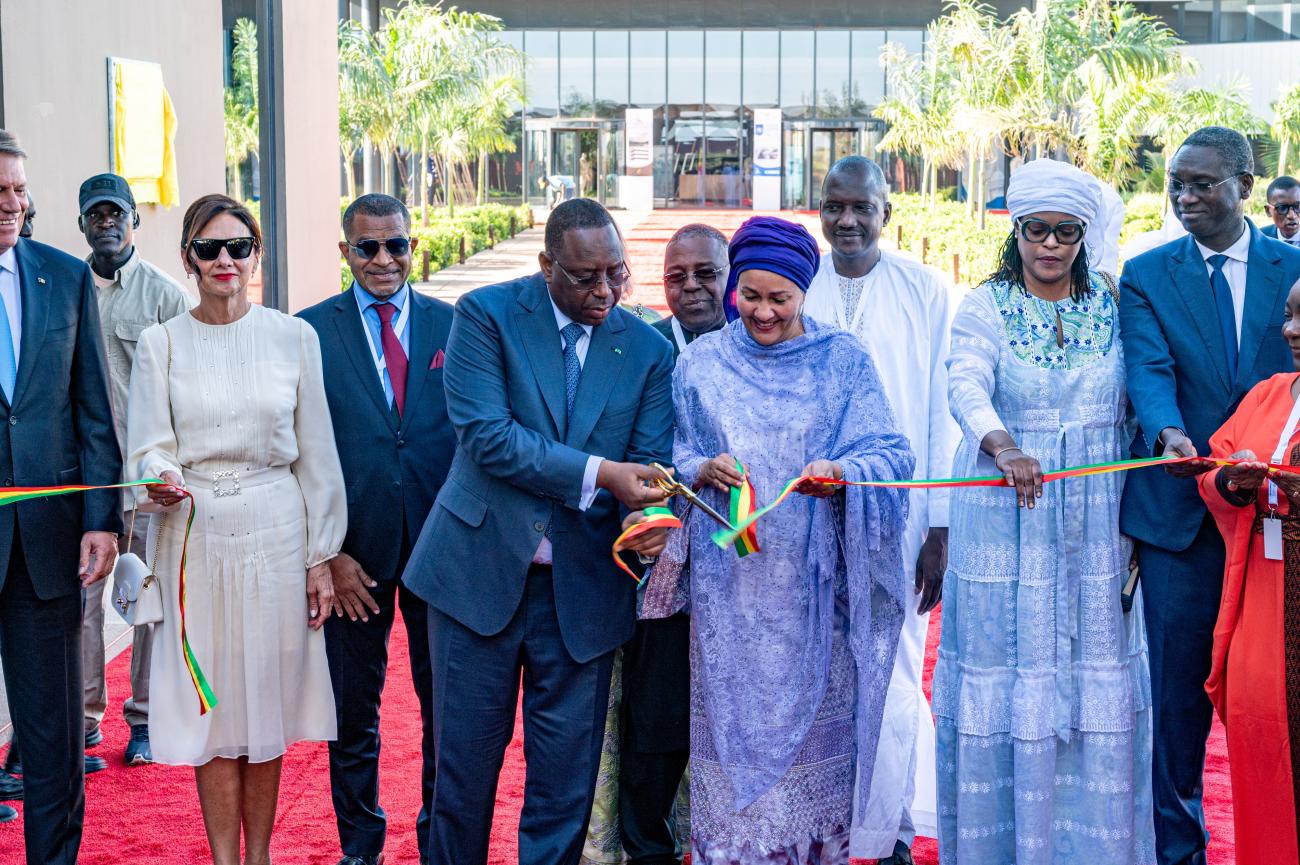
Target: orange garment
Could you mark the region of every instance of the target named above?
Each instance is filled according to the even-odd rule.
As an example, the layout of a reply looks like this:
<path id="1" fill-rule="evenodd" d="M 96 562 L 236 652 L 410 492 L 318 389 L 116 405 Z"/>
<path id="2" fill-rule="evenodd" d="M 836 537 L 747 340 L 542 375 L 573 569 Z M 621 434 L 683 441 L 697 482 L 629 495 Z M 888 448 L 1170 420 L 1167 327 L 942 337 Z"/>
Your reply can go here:
<path id="1" fill-rule="evenodd" d="M 1254 504 L 1239 508 L 1225 501 L 1216 485 L 1219 468 L 1200 476 L 1200 491 L 1226 542 L 1227 557 L 1222 598 L 1214 634 L 1213 663 L 1206 689 L 1226 730 L 1232 784 L 1237 864 L 1248 865 L 1300 862 L 1297 837 L 1297 762 L 1300 758 L 1300 522 L 1285 527 L 1283 561 L 1265 559 L 1263 534 L 1257 531 L 1257 515 L 1268 511 L 1267 483 L 1260 487 Z M 1210 442 L 1212 457 L 1226 457 L 1248 448 L 1264 461 L 1269 461 L 1295 402 L 1290 392 L 1296 373 L 1278 374 L 1256 385 Z M 1300 466 L 1300 436 L 1293 435 L 1280 462 Z M 1278 513 L 1289 518 L 1294 510 L 1279 489 Z"/>

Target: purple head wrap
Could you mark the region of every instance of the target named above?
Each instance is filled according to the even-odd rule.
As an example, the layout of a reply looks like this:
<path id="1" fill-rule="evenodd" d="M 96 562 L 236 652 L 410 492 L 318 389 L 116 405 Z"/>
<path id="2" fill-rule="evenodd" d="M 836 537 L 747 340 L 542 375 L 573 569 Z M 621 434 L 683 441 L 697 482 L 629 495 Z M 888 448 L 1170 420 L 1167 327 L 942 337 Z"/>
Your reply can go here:
<path id="1" fill-rule="evenodd" d="M 756 216 L 746 221 L 733 235 L 728 252 L 730 266 L 724 299 L 724 311 L 729 322 L 739 317 L 736 301 L 736 289 L 739 276 L 746 270 L 761 270 L 777 274 L 792 281 L 803 291 L 807 292 L 816 274 L 821 259 L 817 243 L 808 230 L 801 225 L 774 217 Z"/>

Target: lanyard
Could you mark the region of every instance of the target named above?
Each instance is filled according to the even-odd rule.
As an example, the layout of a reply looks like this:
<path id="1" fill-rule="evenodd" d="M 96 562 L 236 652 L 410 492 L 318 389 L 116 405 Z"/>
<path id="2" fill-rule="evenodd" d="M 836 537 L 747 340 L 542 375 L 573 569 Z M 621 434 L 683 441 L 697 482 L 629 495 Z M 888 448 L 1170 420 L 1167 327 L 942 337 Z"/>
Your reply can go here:
<path id="1" fill-rule="evenodd" d="M 363 331 L 366 337 L 369 349 L 378 374 L 382 383 L 384 374 L 386 370 L 386 363 L 382 348 L 382 338 L 378 346 L 371 333 L 368 322 L 363 313 Z M 409 293 L 406 302 L 400 310 L 397 318 L 392 321 L 392 325 L 399 342 L 413 305 Z M 370 304 L 365 311 L 373 310 L 374 304 Z M 382 319 L 380 325 L 380 332 L 382 336 Z M 378 299 L 376 303 L 387 302 Z"/>
<path id="2" fill-rule="evenodd" d="M 684 351 L 688 345 L 684 331 L 676 317 L 673 317 L 670 322 L 675 341 L 678 347 L 679 351 Z"/>
<path id="3" fill-rule="evenodd" d="M 1286 452 L 1286 447 L 1300 422 L 1300 400 L 1297 400 L 1293 406 L 1270 462 L 1274 464 L 1281 464 Z M 1275 512 L 1278 504 L 1277 487 L 1273 481 L 1269 479 L 1268 486 L 1270 511 Z"/>

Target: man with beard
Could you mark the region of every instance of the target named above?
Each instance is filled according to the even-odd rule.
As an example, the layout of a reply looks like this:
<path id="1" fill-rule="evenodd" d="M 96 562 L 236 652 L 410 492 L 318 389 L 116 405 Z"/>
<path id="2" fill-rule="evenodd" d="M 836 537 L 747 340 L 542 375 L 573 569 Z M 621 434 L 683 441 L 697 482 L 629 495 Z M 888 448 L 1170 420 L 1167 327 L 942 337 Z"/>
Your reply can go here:
<path id="1" fill-rule="evenodd" d="M 1287 293 L 1300 277 L 1300 250 L 1268 239 L 1244 217 L 1244 203 L 1254 187 L 1253 158 L 1249 142 L 1241 133 L 1222 127 L 1205 127 L 1190 134 L 1170 160 L 1167 183 L 1170 205 L 1189 234 L 1127 261 L 1120 284 L 1120 323 L 1126 363 L 1128 394 L 1140 428 L 1131 449 L 1134 458 L 1169 454 L 1188 458 L 1208 453 L 1208 441 L 1255 383 L 1295 367 L 1280 328 Z M 1149 647 L 1153 732 L 1153 790 L 1157 861 L 1162 865 L 1205 865 L 1207 839 L 1202 801 L 1204 759 L 1213 710 L 1205 689 L 1224 575 L 1225 545 L 1193 478 L 1214 466 L 1200 459 L 1165 469 L 1131 472 L 1126 480 L 1120 514 L 1120 530 L 1135 540 Z"/>
<path id="2" fill-rule="evenodd" d="M 939 273 L 901 255 L 881 251 L 878 240 L 891 215 L 887 183 L 879 166 L 862 156 L 848 156 L 834 164 L 824 180 L 820 209 L 823 235 L 831 245 L 808 292 L 804 314 L 855 333 L 871 352 L 901 430 L 911 443 L 917 461 L 915 477 L 947 477 L 960 433 L 949 412 L 946 364 L 950 318 L 950 291 Z M 918 830 L 935 835 L 934 766 L 935 737 L 932 716 L 920 684 L 929 612 L 939 602 L 947 555 L 948 497 L 946 490 L 913 491 L 903 543 L 903 562 L 918 597 L 907 609 L 886 701 L 882 732 L 865 812 L 856 816 L 851 852 L 855 857 L 882 858 L 882 865 L 911 865 L 911 847 Z"/>
<path id="3" fill-rule="evenodd" d="M 633 636 L 636 586 L 611 560 L 609 551 L 625 512 L 662 501 L 650 463 L 672 460 L 671 346 L 617 303 L 630 276 L 621 239 L 607 210 L 587 198 L 558 204 L 548 218 L 539 274 L 472 291 L 458 301 L 445 356 L 446 402 L 457 443 L 452 465 L 410 558 L 402 581 L 428 604 L 436 766 L 429 858 L 435 865 L 485 865 L 498 775 L 513 731 L 522 672 L 527 781 L 518 833 L 521 865 L 575 865 L 580 856 L 593 800 L 615 650 Z"/>
<path id="4" fill-rule="evenodd" d="M 181 286 L 157 267 L 141 258 L 134 245 L 134 231 L 140 227 L 140 217 L 128 181 L 115 174 L 105 173 L 88 178 L 80 187 L 78 224 L 92 252 L 87 259 L 95 283 L 102 331 L 107 356 L 116 435 L 125 461 L 127 397 L 137 340 L 144 329 L 186 312 L 194 303 Z M 103 591 L 107 581 L 98 581 L 85 590 L 82 646 L 84 678 L 86 744 L 88 748 L 102 740 L 100 725 L 106 710 Z M 131 733 L 124 755 L 127 766 L 152 763 L 148 730 L 148 696 L 152 629 L 148 626 L 134 627 L 130 671 L 131 692 L 122 709 Z M 119 540 L 120 552 L 132 552 L 145 559 L 150 515 L 134 512 L 134 495 L 124 496 L 124 522 L 129 532 Z M 104 768 L 103 759 L 87 757 L 86 771 Z"/>

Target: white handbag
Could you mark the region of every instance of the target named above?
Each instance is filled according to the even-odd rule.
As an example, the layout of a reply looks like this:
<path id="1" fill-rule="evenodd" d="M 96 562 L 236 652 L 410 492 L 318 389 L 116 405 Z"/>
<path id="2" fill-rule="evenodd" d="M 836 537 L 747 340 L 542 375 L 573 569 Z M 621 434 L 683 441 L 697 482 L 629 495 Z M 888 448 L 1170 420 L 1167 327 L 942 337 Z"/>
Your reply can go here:
<path id="1" fill-rule="evenodd" d="M 157 565 L 159 536 L 161 532 L 161 524 L 155 529 L 154 558 L 154 568 L 150 568 L 138 555 L 129 552 L 118 556 L 112 575 L 113 584 L 112 603 L 113 607 L 127 624 L 133 626 L 161 623 L 164 618 L 164 607 L 160 582 L 154 571 Z M 134 526 L 134 515 L 133 511 L 131 532 L 128 536 L 128 547 Z"/>

